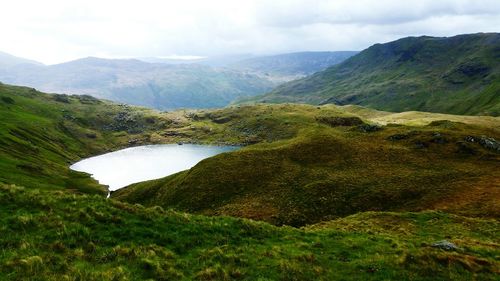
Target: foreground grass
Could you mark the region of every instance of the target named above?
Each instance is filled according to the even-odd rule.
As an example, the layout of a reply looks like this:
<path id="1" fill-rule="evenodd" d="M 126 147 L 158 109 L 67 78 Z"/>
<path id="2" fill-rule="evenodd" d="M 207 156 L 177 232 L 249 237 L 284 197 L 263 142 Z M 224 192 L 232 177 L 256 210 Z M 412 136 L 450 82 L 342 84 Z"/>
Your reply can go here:
<path id="1" fill-rule="evenodd" d="M 303 229 L 277 227 L 264 223 L 226 217 L 204 217 L 127 204 L 90 195 L 72 195 L 65 192 L 33 190 L 11 185 L 0 185 L 1 234 L 0 241 L 0 280 L 281 280 L 495 280 L 498 276 L 499 241 L 497 236 L 500 226 L 495 220 L 469 218 L 437 212 L 407 213 L 364 213 Z M 456 243 L 459 250 L 447 251 L 432 247 L 432 243 L 444 239 Z"/>

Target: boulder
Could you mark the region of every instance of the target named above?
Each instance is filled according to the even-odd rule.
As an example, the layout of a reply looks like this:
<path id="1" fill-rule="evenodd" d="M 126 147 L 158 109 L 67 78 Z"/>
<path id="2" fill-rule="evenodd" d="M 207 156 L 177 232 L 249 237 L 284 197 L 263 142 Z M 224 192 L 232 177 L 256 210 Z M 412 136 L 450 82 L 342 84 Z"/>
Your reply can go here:
<path id="1" fill-rule="evenodd" d="M 446 240 L 442 240 L 432 244 L 431 247 L 439 248 L 448 251 L 452 251 L 459 250 L 459 249 L 455 244 L 450 242 Z"/>
<path id="2" fill-rule="evenodd" d="M 478 137 L 469 135 L 464 138 L 465 141 L 471 143 L 477 143 L 486 149 L 498 152 L 500 152 L 500 142 L 494 139 L 495 138 L 491 138 L 484 136 Z"/>

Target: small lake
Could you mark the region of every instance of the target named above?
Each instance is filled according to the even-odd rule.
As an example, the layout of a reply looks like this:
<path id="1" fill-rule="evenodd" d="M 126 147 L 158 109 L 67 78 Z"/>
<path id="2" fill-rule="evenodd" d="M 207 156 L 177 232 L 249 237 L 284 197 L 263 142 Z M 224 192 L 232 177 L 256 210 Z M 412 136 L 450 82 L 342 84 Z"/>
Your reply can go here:
<path id="1" fill-rule="evenodd" d="M 240 148 L 236 146 L 218 146 L 186 144 L 182 145 L 174 144 L 168 144 L 166 145 L 150 145 L 133 147 L 85 159 L 78 162 L 69 167 L 73 170 L 88 173 L 101 184 L 109 186 L 110 191 L 116 190 L 131 184 L 143 181 L 161 178 L 190 168 L 202 160 L 221 153 L 230 151 Z"/>

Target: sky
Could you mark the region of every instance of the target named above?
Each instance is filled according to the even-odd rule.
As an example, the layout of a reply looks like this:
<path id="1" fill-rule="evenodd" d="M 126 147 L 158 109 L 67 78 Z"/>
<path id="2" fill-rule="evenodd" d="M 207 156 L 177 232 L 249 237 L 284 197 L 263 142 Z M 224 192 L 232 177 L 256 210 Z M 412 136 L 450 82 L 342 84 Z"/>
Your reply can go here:
<path id="1" fill-rule="evenodd" d="M 89 56 L 112 58 L 145 57 L 165 57 L 190 58 L 240 54 L 252 54 L 259 55 L 303 51 L 324 51 L 361 50 L 374 44 L 391 41 L 402 37 L 426 35 L 435 36 L 452 36 L 457 34 L 481 32 L 500 32 L 500 0 L 296 0 L 144 0 L 138 1 L 118 0 L 15 0 L 2 3 L 0 13 L 0 50 L 18 56 L 52 64 Z"/>

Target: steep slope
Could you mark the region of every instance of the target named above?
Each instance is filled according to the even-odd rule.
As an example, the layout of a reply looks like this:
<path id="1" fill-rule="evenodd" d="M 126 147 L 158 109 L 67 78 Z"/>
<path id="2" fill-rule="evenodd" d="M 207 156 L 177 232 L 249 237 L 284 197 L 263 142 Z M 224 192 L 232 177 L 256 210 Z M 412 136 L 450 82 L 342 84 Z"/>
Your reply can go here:
<path id="1" fill-rule="evenodd" d="M 279 86 L 270 93 L 256 100 L 267 102 L 292 102 L 350 104 L 362 105 L 378 109 L 399 112 L 413 110 L 458 114 L 491 115 L 496 116 L 500 115 L 500 34 L 496 33 L 462 35 L 446 38 L 424 36 L 404 38 L 390 43 L 374 45 L 340 64 L 308 77 Z"/>
<path id="2" fill-rule="evenodd" d="M 229 65 L 226 67 L 254 74 L 261 76 L 267 77 L 270 79 L 282 81 L 288 81 L 302 77 L 325 69 L 329 67 L 340 63 L 359 52 L 351 51 L 338 51 L 336 52 L 301 52 L 251 58 L 239 61 Z"/>
<path id="3" fill-rule="evenodd" d="M 83 192 L 98 193 L 105 194 L 105 187 L 99 185 L 87 175 L 73 171 L 68 168 L 70 163 L 83 157 L 112 149 L 129 145 L 129 141 L 144 138 L 150 135 L 152 131 L 167 127 L 170 120 L 164 116 L 150 110 L 115 104 L 99 100 L 89 96 L 50 95 L 39 92 L 31 88 L 9 86 L 0 83 L 0 182 L 20 184 L 27 187 L 48 189 L 59 188 L 65 188 Z"/>
<path id="4" fill-rule="evenodd" d="M 500 198 L 500 179 L 497 171 L 500 165 L 500 122 L 498 118 L 493 119 L 494 128 L 444 121 L 435 121 L 425 126 L 408 126 L 394 125 L 381 127 L 365 124 L 357 117 L 342 108 L 331 106 L 316 107 L 303 105 L 276 105 L 272 106 L 252 106 L 229 109 L 191 116 L 199 124 L 204 121 L 223 120 L 227 132 L 241 131 L 252 139 L 270 141 L 204 160 L 190 170 L 161 179 L 135 184 L 112 193 L 112 197 L 124 201 L 149 205 L 158 205 L 185 211 L 214 215 L 229 215 L 268 221 L 274 224 L 284 224 L 300 226 L 364 211 L 390 211 L 440 209 L 470 215 L 499 216 L 500 210 L 495 202 Z M 460 204 L 450 204 L 450 198 L 465 197 Z"/>
<path id="5" fill-rule="evenodd" d="M 92 96 L 130 104 L 152 107 L 160 110 L 179 108 L 209 108 L 225 106 L 235 99 L 261 94 L 270 90 L 275 84 L 258 76 L 225 69 L 217 69 L 207 66 L 192 64 L 175 65 L 146 63 L 138 60 L 114 60 L 94 58 L 87 58 L 60 64 L 47 66 L 33 65 L 16 65 L 6 69 L 0 70 L 0 82 L 35 87 L 43 91 L 76 94 L 87 94 Z"/>

